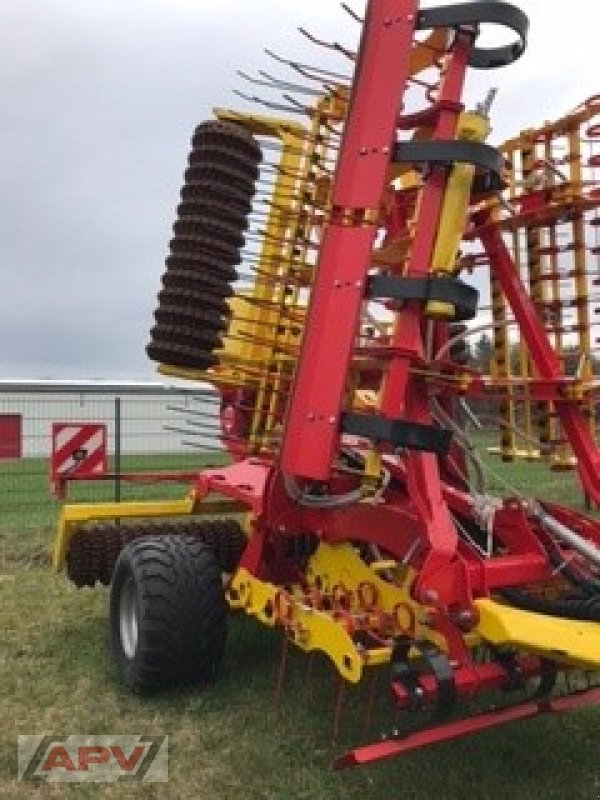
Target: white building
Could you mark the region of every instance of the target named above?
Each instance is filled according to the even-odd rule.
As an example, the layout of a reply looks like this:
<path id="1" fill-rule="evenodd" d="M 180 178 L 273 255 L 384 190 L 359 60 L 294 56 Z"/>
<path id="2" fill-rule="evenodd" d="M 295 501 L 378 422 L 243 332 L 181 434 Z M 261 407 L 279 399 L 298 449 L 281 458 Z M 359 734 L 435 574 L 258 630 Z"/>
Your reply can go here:
<path id="1" fill-rule="evenodd" d="M 108 452 L 113 454 L 118 444 L 118 420 L 120 416 L 120 450 L 123 455 L 192 452 L 196 449 L 220 449 L 218 438 L 218 393 L 208 385 L 194 387 L 145 382 L 112 383 L 95 381 L 0 381 L 0 459 L 48 457 L 51 451 L 53 423 L 92 422 L 106 424 Z"/>

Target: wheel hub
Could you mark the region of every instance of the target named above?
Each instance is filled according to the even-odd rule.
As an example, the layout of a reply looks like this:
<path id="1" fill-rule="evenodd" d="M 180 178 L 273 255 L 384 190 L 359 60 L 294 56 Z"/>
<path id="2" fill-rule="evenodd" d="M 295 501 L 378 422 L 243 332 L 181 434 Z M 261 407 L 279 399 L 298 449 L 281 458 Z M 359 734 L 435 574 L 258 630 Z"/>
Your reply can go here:
<path id="1" fill-rule="evenodd" d="M 119 608 L 119 627 L 121 643 L 124 652 L 127 658 L 132 659 L 135 657 L 138 643 L 138 625 L 137 594 L 134 582 L 132 578 L 128 578 L 123 585 L 120 597 Z"/>

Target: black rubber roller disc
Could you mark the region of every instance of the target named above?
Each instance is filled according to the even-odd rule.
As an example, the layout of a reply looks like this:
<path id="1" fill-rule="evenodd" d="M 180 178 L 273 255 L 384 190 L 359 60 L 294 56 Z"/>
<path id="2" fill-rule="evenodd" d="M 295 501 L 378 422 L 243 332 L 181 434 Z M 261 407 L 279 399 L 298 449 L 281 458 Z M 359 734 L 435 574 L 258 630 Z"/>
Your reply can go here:
<path id="1" fill-rule="evenodd" d="M 206 203 L 217 202 L 236 209 L 238 213 L 246 215 L 252 208 L 252 196 L 246 191 L 240 190 L 226 182 L 207 179 L 206 180 L 192 181 L 184 185 L 181 190 L 182 203 Z"/>
<path id="2" fill-rule="evenodd" d="M 194 300 L 194 305 L 197 310 L 209 310 L 214 311 L 223 316 L 227 316 L 229 312 L 229 307 L 224 296 L 212 293 L 209 294 L 205 289 L 202 293 L 198 292 L 198 296 Z M 159 309 L 164 308 L 164 303 L 158 307 Z M 189 303 L 184 303 L 184 305 L 192 305 Z"/>
<path id="3" fill-rule="evenodd" d="M 217 198 L 212 199 L 207 196 L 193 200 L 186 200 L 181 202 L 177 208 L 177 214 L 178 218 L 191 218 L 208 216 L 225 224 L 243 233 L 248 228 L 248 215 L 240 210 L 235 206 Z"/>
<path id="4" fill-rule="evenodd" d="M 207 164 L 222 164 L 226 166 L 234 167 L 254 181 L 258 177 L 259 171 L 257 162 L 240 152 L 219 143 L 214 143 L 208 142 L 192 150 L 188 157 L 188 162 L 190 166 L 201 166 Z"/>
<path id="5" fill-rule="evenodd" d="M 189 277 L 193 277 L 194 274 L 200 275 L 209 274 L 213 274 L 220 279 L 229 282 L 236 280 L 238 276 L 235 265 L 217 257 L 213 254 L 200 252 L 172 255 L 168 256 L 166 261 L 167 269 L 166 276 L 176 271 L 181 273 L 186 272 L 190 273 Z M 239 257 L 236 264 L 240 261 Z"/>
<path id="6" fill-rule="evenodd" d="M 180 218 L 175 223 L 173 227 L 175 237 L 182 236 L 205 236 L 207 235 L 226 242 L 239 249 L 244 245 L 244 237 L 243 232 L 236 228 L 221 220 L 205 215 L 206 216 L 188 217 Z"/>
<path id="7" fill-rule="evenodd" d="M 189 297 L 189 304 L 201 307 L 204 303 L 204 297 L 208 294 L 214 297 L 219 297 L 223 299 L 231 297 L 234 293 L 230 285 L 226 284 L 219 286 L 210 286 L 197 282 L 190 281 L 184 284 L 184 278 L 179 285 L 170 285 L 159 292 L 159 303 L 169 302 L 176 298 L 179 303 L 182 297 Z"/>
<path id="8" fill-rule="evenodd" d="M 208 235 L 202 236 L 190 236 L 178 235 L 171 240 L 170 245 L 171 254 L 175 255 L 182 254 L 205 254 L 221 260 L 225 260 L 232 265 L 234 265 L 240 262 L 239 248 L 234 246 L 220 238 Z"/>
<path id="9" fill-rule="evenodd" d="M 248 199 L 252 198 L 255 192 L 254 179 L 241 170 L 234 164 L 224 164 L 217 162 L 209 163 L 205 163 L 192 165 L 187 168 L 184 174 L 184 180 L 186 184 L 193 182 L 204 181 L 210 181 L 224 183 L 228 183 L 237 191 L 245 194 Z"/>
<path id="10" fill-rule="evenodd" d="M 159 363 L 176 367 L 204 370 L 214 366 L 218 364 L 218 358 L 209 351 L 204 351 L 190 346 L 158 342 L 153 342 L 146 346 L 147 354 L 151 360 Z"/>
<path id="11" fill-rule="evenodd" d="M 175 301 L 179 303 L 183 301 L 200 308 L 206 306 L 205 298 L 209 293 L 212 298 L 218 297 L 224 300 L 234 295 L 232 289 L 228 285 L 220 287 L 208 287 L 204 284 L 188 280 L 182 279 L 179 284 L 171 284 L 159 293 L 159 302 L 164 303 Z M 227 310 L 222 311 L 219 307 L 219 312 L 226 315 L 229 314 Z"/>
<path id="12" fill-rule="evenodd" d="M 166 317 L 173 318 L 178 315 L 190 317 L 197 317 L 200 321 L 204 321 L 204 316 L 209 312 L 214 312 L 216 316 L 213 323 L 209 327 L 222 329 L 228 325 L 226 312 L 222 311 L 220 304 L 217 308 L 219 302 L 214 295 L 208 297 L 204 294 L 201 299 L 194 299 L 191 303 L 189 300 L 178 297 L 174 297 L 160 302 L 154 313 L 155 317 L 158 321 L 165 320 Z M 174 324 L 179 324 L 175 319 Z"/>
<path id="13" fill-rule="evenodd" d="M 221 332 L 193 325 L 187 318 L 182 318 L 181 322 L 176 324 L 166 324 L 160 323 L 154 326 L 151 330 L 151 339 L 157 341 L 200 346 L 204 349 L 211 351 L 219 347 L 221 343 Z"/>
<path id="14" fill-rule="evenodd" d="M 229 307 L 224 297 L 211 293 L 209 294 L 206 290 L 202 292 L 201 297 L 197 297 L 194 302 L 194 307 L 198 310 L 212 310 L 224 316 L 228 315 Z M 157 310 L 164 310 L 164 303 L 159 306 Z M 188 303 L 183 305 L 192 305 Z M 174 304 L 169 303 L 170 306 Z"/>
<path id="15" fill-rule="evenodd" d="M 154 313 L 157 320 L 160 321 L 167 317 L 173 318 L 177 316 L 198 318 L 199 321 L 204 321 L 205 314 L 212 311 L 216 313 L 220 318 L 218 322 L 216 321 L 209 327 L 222 329 L 227 327 L 228 323 L 226 318 L 226 314 L 217 305 L 220 301 L 213 296 L 208 296 L 204 295 L 201 301 L 192 302 L 182 301 L 181 298 L 172 298 L 168 301 L 161 302 Z M 180 324 L 176 319 L 172 324 Z"/>
<path id="16" fill-rule="evenodd" d="M 223 314 L 214 309 L 201 308 L 198 306 L 194 306 L 194 315 L 198 323 L 207 328 L 218 330 L 228 327 L 229 321 L 227 314 Z M 176 306 L 180 307 L 188 305 L 194 305 L 194 298 L 191 302 L 187 301 L 190 294 L 189 289 L 186 293 L 179 295 L 175 295 L 165 303 L 165 307 L 170 306 Z M 160 305 L 158 309 L 156 313 L 160 310 Z"/>
<path id="17" fill-rule="evenodd" d="M 221 340 L 220 338 L 221 334 L 211 331 L 203 337 L 201 332 L 193 338 L 190 334 L 188 326 L 184 324 L 178 325 L 162 325 L 153 327 L 151 331 L 151 342 L 171 347 L 176 346 L 186 346 L 195 349 L 204 353 L 211 353 L 220 347 Z"/>
<path id="18" fill-rule="evenodd" d="M 164 303 L 158 306 L 154 313 L 154 317 L 159 324 L 172 325 L 195 325 L 196 323 L 207 330 L 220 331 L 227 330 L 228 325 L 224 315 L 217 306 L 217 301 L 212 298 L 208 298 L 214 302 L 206 302 L 206 298 L 203 298 L 202 305 L 196 304 L 176 302 Z M 218 322 L 214 322 L 209 325 L 205 321 L 206 314 L 211 311 L 216 312 L 220 318 Z"/>
<path id="19" fill-rule="evenodd" d="M 219 145 L 209 145 L 204 148 L 192 151 L 189 155 L 188 160 L 188 166 L 202 168 L 202 167 L 223 166 L 227 168 L 234 168 L 242 175 L 248 178 L 254 183 L 259 175 L 259 170 L 255 163 L 250 160 L 246 157 Z"/>
<path id="20" fill-rule="evenodd" d="M 197 271 L 171 269 L 163 277 L 163 284 L 167 290 L 165 295 L 164 289 L 159 295 L 159 297 L 167 295 L 169 287 L 175 286 L 182 287 L 187 286 L 194 287 L 200 292 L 206 291 L 228 297 L 234 293 L 230 282 L 218 274 L 208 271 Z"/>
<path id="21" fill-rule="evenodd" d="M 163 310 L 159 309 L 154 312 L 156 323 L 159 327 L 159 331 L 152 336 L 155 341 L 159 339 L 181 343 L 201 341 L 202 345 L 214 349 L 220 345 L 221 339 L 227 332 L 227 325 L 222 324 L 218 327 L 206 327 L 206 323 L 195 315 L 194 310 L 186 308 L 190 313 L 185 314 L 178 308 L 172 313 L 167 309 Z M 174 334 L 168 334 L 160 332 L 166 328 L 178 328 L 185 329 L 196 326 L 204 331 L 204 338 L 192 339 Z M 209 338 L 210 333 L 214 338 Z"/>
<path id="22" fill-rule="evenodd" d="M 192 137 L 192 147 L 196 148 L 207 142 L 218 142 L 244 153 L 258 164 L 262 159 L 261 147 L 250 132 L 241 125 L 232 122 L 217 120 L 209 120 L 198 124 Z"/>

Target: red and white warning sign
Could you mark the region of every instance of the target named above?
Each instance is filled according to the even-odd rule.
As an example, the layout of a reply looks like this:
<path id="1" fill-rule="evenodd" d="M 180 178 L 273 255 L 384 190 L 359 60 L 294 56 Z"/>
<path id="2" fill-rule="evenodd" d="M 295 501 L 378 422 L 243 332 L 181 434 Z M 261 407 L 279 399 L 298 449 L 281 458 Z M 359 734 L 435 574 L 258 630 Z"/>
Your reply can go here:
<path id="1" fill-rule="evenodd" d="M 80 423 L 72 422 L 66 423 L 54 422 L 52 427 L 51 480 L 55 486 L 59 485 L 67 479 L 74 477 L 80 478 L 97 476 L 107 472 L 107 432 L 105 423 Z"/>

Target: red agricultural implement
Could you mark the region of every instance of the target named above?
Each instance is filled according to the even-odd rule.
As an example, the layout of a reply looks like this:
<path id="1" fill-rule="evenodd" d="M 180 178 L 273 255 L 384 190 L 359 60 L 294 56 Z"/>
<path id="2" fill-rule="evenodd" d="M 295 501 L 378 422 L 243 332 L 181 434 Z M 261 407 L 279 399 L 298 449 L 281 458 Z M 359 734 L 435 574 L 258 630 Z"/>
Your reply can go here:
<path id="1" fill-rule="evenodd" d="M 593 437 L 594 378 L 587 366 L 568 375 L 544 313 L 548 270 L 561 273 L 556 238 L 567 224 L 580 241 L 600 202 L 595 181 L 558 174 L 551 145 L 593 120 L 600 107 L 590 100 L 550 133 L 541 129 L 503 152 L 486 143 L 492 94 L 472 111 L 461 101 L 466 71 L 508 68 L 525 51 L 528 22 L 522 11 L 507 3 L 486 1 L 421 9 L 416 0 L 369 0 L 363 16 L 351 11 L 362 31 L 358 51 L 302 33 L 351 65 L 353 75 L 269 55 L 295 78 L 241 76 L 285 98 L 263 103 L 287 114 L 281 118 L 221 110 L 196 129 L 148 351 L 162 373 L 209 383 L 219 391 L 199 389 L 197 408 L 183 409 L 189 437 L 203 443 L 218 437 L 231 455 L 228 466 L 201 469 L 185 498 L 178 502 L 64 506 L 53 559 L 79 586 L 111 582 L 112 648 L 126 684 L 140 691 L 211 678 L 219 667 L 225 640 L 227 611 L 242 612 L 273 628 L 303 651 L 325 653 L 344 682 L 357 683 L 372 671 L 388 675 L 390 714 L 386 738 L 341 754 L 336 766 L 361 764 L 535 715 L 600 701 L 600 524 L 573 509 L 525 496 L 518 486 L 499 498 L 487 490 L 483 466 L 464 424 L 469 404 L 499 402 L 502 424 L 514 427 L 520 404 L 541 408 L 570 450 L 583 491 L 600 504 L 600 455 Z M 464 341 L 478 312 L 478 291 L 460 277 L 475 266 L 488 269 L 493 291 L 492 329 L 496 334 L 496 369 L 490 378 L 465 363 Z M 512 324 L 525 355 L 528 373 L 516 375 L 502 361 Z M 505 30 L 507 44 L 481 47 L 480 32 L 490 24 Z M 484 709 L 466 718 L 457 715 L 461 698 L 476 698 Z M 580 258 L 573 267 L 580 290 L 589 268 Z M 403 722 L 414 718 L 427 721 L 407 734 Z M 485 711 L 486 695 L 509 701 Z M 523 241 L 529 276 L 519 267 Z M 524 702 L 509 702 L 519 689 L 528 695 Z"/>

